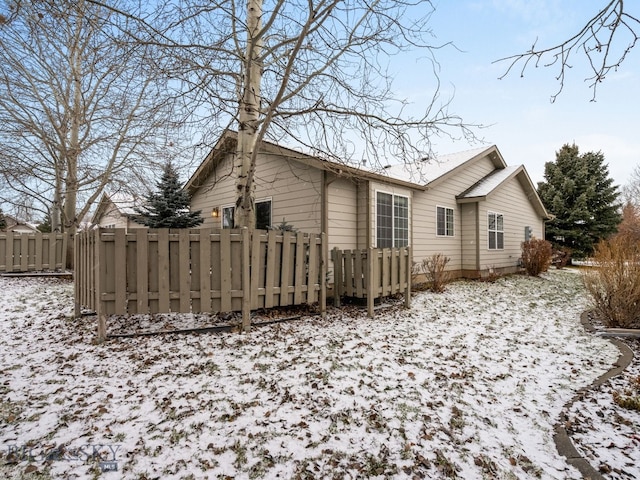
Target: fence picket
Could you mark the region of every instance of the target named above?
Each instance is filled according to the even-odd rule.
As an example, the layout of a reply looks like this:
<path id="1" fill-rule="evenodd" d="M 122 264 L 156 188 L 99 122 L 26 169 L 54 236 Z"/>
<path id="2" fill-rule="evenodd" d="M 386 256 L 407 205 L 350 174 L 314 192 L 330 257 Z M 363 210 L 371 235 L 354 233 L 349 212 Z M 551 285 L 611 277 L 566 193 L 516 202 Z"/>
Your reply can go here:
<path id="1" fill-rule="evenodd" d="M 179 313 L 189 313 L 191 310 L 191 267 L 189 230 L 184 229 L 179 232 Z"/>
<path id="2" fill-rule="evenodd" d="M 8 232 L 6 235 L 6 257 L 5 268 L 7 272 L 14 272 L 14 236 L 13 232 Z"/>
<path id="3" fill-rule="evenodd" d="M 307 265 L 306 252 L 306 239 L 304 234 L 300 233 L 296 235 L 295 252 L 294 259 L 295 257 L 294 269 L 295 273 L 294 280 L 294 299 L 293 301 L 295 305 L 299 305 L 303 303 L 303 278 L 305 266 Z"/>
<path id="4" fill-rule="evenodd" d="M 200 236 L 199 245 L 200 255 L 200 259 L 199 263 L 200 267 L 200 312 L 207 312 L 211 311 L 211 278 L 212 274 L 211 267 L 211 229 L 206 228 L 199 231 Z"/>
<path id="5" fill-rule="evenodd" d="M 307 286 L 306 299 L 306 303 L 311 304 L 318 301 L 318 293 L 316 289 L 316 283 L 319 283 L 318 264 L 318 259 L 317 257 L 318 253 L 316 240 L 315 236 L 311 235 L 309 236 L 308 255 L 308 267 L 307 278 L 305 282 Z"/>
<path id="6" fill-rule="evenodd" d="M 282 266 L 280 278 L 280 297 L 279 306 L 289 306 L 289 289 L 290 263 L 288 260 L 291 256 L 291 232 L 285 231 L 282 236 L 282 249 L 281 264 Z"/>
<path id="7" fill-rule="evenodd" d="M 230 230 L 226 229 L 222 229 L 220 236 L 220 264 L 221 286 L 220 290 L 221 300 L 221 312 L 227 312 L 231 311 L 232 305 L 231 289 L 232 285 L 232 281 L 231 274 L 232 270 L 231 265 L 231 239 Z"/>
<path id="8" fill-rule="evenodd" d="M 265 308 L 270 308 L 274 306 L 274 291 L 276 271 L 276 231 L 269 231 L 267 235 L 267 261 L 265 277 Z"/>
<path id="9" fill-rule="evenodd" d="M 158 304 L 159 312 L 170 312 L 170 294 L 169 257 L 169 231 L 166 229 L 159 229 L 157 234 L 158 262 Z"/>

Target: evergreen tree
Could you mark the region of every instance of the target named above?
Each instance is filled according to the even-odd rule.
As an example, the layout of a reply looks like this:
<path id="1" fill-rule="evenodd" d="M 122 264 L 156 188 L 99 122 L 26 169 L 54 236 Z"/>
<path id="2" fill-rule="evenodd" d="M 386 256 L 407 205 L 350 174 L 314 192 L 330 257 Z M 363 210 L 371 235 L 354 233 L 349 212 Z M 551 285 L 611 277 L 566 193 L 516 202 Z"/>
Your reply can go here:
<path id="1" fill-rule="evenodd" d="M 578 146 L 565 144 L 556 154 L 556 161 L 545 163 L 544 182 L 538 183 L 538 192 L 547 210 L 556 217 L 546 225 L 546 239 L 550 241 L 557 247 L 569 248 L 577 258 L 589 256 L 597 242 L 616 232 L 621 219 L 617 188 L 610 177 L 604 156 L 601 152 L 588 152 L 580 155 Z"/>
<path id="2" fill-rule="evenodd" d="M 152 193 L 145 197 L 146 201 L 145 207 L 134 209 L 140 216 L 135 220 L 151 228 L 188 228 L 200 225 L 203 221 L 201 211 L 189 212 L 190 199 L 188 193 L 182 189 L 178 179 L 178 174 L 170 162 L 165 165 L 161 179 L 157 184 L 157 193 Z"/>
<path id="3" fill-rule="evenodd" d="M 40 224 L 38 224 L 36 228 L 41 232 L 44 233 L 50 233 L 52 232 L 51 223 L 51 218 L 49 214 L 47 214 L 44 219 Z"/>
<path id="4" fill-rule="evenodd" d="M 7 225 L 6 219 L 2 210 L 1 208 L 0 210 L 0 231 L 4 231 L 6 229 Z"/>

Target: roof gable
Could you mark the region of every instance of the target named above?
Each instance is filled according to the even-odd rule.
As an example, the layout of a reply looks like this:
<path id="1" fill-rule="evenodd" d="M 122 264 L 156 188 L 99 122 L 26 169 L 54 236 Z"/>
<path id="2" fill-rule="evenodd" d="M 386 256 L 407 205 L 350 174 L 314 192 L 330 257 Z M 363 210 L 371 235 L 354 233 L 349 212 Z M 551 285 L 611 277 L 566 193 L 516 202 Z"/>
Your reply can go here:
<path id="1" fill-rule="evenodd" d="M 480 201 L 486 199 L 508 182 L 514 178 L 518 180 L 525 191 L 526 195 L 536 212 L 543 218 L 552 218 L 546 210 L 524 166 L 520 165 L 518 166 L 509 166 L 495 170 L 483 178 L 456 197 L 458 203 L 468 203 Z"/>
<path id="2" fill-rule="evenodd" d="M 110 212 L 116 212 L 125 217 L 131 217 L 137 215 L 135 208 L 138 204 L 137 199 L 130 195 L 120 192 L 115 192 L 111 194 L 104 193 L 102 196 L 91 221 L 92 224 L 96 224 L 100 222 L 101 218 L 106 214 Z"/>

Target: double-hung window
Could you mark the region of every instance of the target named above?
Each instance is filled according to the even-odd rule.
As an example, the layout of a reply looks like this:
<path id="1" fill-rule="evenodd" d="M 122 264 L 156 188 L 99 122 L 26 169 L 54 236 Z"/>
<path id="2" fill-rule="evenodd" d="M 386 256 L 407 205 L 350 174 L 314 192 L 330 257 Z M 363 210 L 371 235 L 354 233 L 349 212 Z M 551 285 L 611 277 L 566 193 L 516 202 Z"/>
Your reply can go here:
<path id="1" fill-rule="evenodd" d="M 502 214 L 492 212 L 488 212 L 488 248 L 491 250 L 504 249 L 504 220 Z"/>
<path id="2" fill-rule="evenodd" d="M 409 197 L 382 192 L 377 192 L 376 199 L 376 243 L 378 248 L 401 247 L 409 245 Z"/>
<path id="3" fill-rule="evenodd" d="M 256 226 L 257 229 L 267 229 L 271 227 L 271 207 L 272 203 L 270 199 L 255 202 Z M 235 205 L 222 206 L 222 228 L 235 228 L 235 222 L 234 218 L 235 212 Z"/>
<path id="4" fill-rule="evenodd" d="M 454 236 L 454 210 L 451 208 L 437 206 L 437 236 Z"/>

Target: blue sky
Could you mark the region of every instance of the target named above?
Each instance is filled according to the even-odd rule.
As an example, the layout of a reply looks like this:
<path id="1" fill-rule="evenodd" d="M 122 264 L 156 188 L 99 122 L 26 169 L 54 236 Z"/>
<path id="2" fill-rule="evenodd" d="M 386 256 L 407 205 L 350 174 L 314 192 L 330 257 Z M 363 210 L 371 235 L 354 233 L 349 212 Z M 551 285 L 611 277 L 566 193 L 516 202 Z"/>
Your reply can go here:
<path id="1" fill-rule="evenodd" d="M 436 9 L 431 21 L 436 43 L 452 41 L 459 50 L 449 47 L 439 51 L 436 58 L 440 65 L 441 90 L 444 97 L 454 94 L 450 110 L 459 115 L 467 122 L 488 125 L 476 133 L 489 144 L 496 144 L 509 165 L 524 164 L 535 184 L 543 179 L 545 162 L 555 160 L 555 153 L 564 143 L 575 143 L 583 151 L 603 151 L 611 176 L 618 185 L 627 184 L 630 173 L 640 162 L 640 137 L 638 117 L 640 113 L 640 45 L 633 50 L 618 72 L 610 75 L 599 85 L 596 102 L 591 101 L 593 93 L 587 81 L 586 57 L 582 56 L 575 59 L 563 91 L 553 104 L 550 99 L 558 91 L 557 70 L 552 68 L 528 68 L 522 79 L 518 69 L 502 80 L 498 78 L 507 70 L 508 63 L 492 63 L 497 59 L 528 50 L 538 37 L 538 46 L 549 46 L 577 31 L 606 1 L 591 0 L 434 0 Z M 402 60 L 406 65 L 396 79 L 398 94 L 419 105 L 430 98 L 433 75 L 430 64 L 416 52 Z M 454 142 L 435 138 L 434 149 L 440 155 L 479 146 L 462 140 Z"/>

